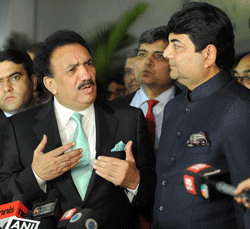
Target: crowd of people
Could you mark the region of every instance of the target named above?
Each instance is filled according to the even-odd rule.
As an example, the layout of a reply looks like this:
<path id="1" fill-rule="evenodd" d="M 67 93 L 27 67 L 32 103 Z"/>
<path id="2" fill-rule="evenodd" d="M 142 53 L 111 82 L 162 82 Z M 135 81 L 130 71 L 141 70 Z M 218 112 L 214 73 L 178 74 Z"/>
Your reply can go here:
<path id="1" fill-rule="evenodd" d="M 51 190 L 56 189 L 60 194 L 60 206 L 63 213 L 72 208 L 93 209 L 100 220 L 99 228 L 131 228 L 178 229 L 189 228 L 206 229 L 237 228 L 241 229 L 250 227 L 249 199 L 240 193 L 247 193 L 250 188 L 250 143 L 248 139 L 250 127 L 248 120 L 250 113 L 250 51 L 235 57 L 233 27 L 229 18 L 222 10 L 208 3 L 193 2 L 184 5 L 182 9 L 172 15 L 167 25 L 147 30 L 141 34 L 137 47 L 128 54 L 124 67 L 124 75 L 123 80 L 111 79 L 107 89 L 109 93 L 106 99 L 98 97 L 96 77 L 96 73 L 89 47 L 84 38 L 74 31 L 66 30 L 58 30 L 36 46 L 34 58 L 25 52 L 14 50 L 7 50 L 0 52 L 0 135 L 1 142 L 0 155 L 0 204 L 10 203 L 15 195 L 24 194 L 29 208 L 39 201 L 44 201 Z M 195 184 L 193 176 L 184 177 L 189 180 L 191 194 L 185 189 L 183 171 L 190 167 L 197 175 L 201 169 L 211 166 L 220 171 L 226 171 L 231 184 L 236 187 L 234 198 L 217 193 L 218 198 L 214 201 L 207 201 L 210 184 L 214 191 L 213 183 L 209 183 L 205 188 L 203 183 Z M 196 194 L 202 191 L 204 199 Z"/>

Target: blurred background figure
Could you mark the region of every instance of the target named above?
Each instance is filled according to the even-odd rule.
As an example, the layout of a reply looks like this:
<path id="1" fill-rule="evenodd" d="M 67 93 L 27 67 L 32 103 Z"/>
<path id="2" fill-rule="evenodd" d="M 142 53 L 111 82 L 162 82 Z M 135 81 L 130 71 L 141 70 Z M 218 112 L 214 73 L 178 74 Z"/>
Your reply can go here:
<path id="1" fill-rule="evenodd" d="M 8 117 L 16 113 L 26 110 L 35 106 L 34 100 L 33 93 L 37 86 L 37 79 L 33 71 L 33 63 L 29 55 L 25 52 L 17 50 L 7 50 L 0 52 L 0 108 L 4 113 L 6 117 Z"/>
<path id="2" fill-rule="evenodd" d="M 127 59 L 125 63 L 124 74 L 124 79 L 123 77 L 124 82 L 125 90 L 126 88 L 125 94 L 129 94 L 136 91 L 136 90 L 140 88 L 140 84 L 135 80 L 135 75 L 134 70 L 135 66 L 135 62 L 137 58 L 138 49 L 133 49 L 129 54 Z"/>
<path id="3" fill-rule="evenodd" d="M 232 72 L 233 72 L 233 77 L 237 78 L 238 82 L 245 86 L 246 87 L 250 89 L 250 51 L 249 51 L 242 54 L 236 58 L 235 66 Z"/>
<path id="4" fill-rule="evenodd" d="M 47 90 L 42 81 L 38 79 L 37 87 L 33 94 L 36 107 L 38 105 L 40 105 L 48 101 L 52 96 L 51 92 Z M 36 52 L 40 46 L 41 46 L 42 42 L 39 42 L 31 44 L 27 50 L 27 52 L 33 61 Z"/>
<path id="5" fill-rule="evenodd" d="M 112 77 L 110 78 L 109 79 L 107 85 L 107 98 L 108 100 L 112 100 L 121 96 L 125 94 L 125 88 L 121 80 L 117 77 Z"/>

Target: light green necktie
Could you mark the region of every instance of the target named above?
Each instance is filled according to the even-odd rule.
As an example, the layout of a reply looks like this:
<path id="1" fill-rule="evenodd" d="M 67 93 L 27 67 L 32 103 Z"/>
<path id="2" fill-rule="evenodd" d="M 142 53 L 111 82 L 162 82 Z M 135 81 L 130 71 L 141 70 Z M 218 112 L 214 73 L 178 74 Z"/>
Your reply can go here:
<path id="1" fill-rule="evenodd" d="M 85 196 L 89 182 L 92 173 L 92 169 L 90 161 L 90 154 L 88 140 L 86 135 L 82 127 L 82 123 L 81 122 L 82 118 L 82 114 L 75 112 L 71 117 L 72 120 L 76 122 L 77 125 L 75 130 L 74 133 L 72 141 L 73 141 L 77 144 L 72 148 L 74 149 L 83 148 L 83 153 L 82 151 L 83 156 L 80 160 L 80 163 L 71 169 L 71 172 L 72 178 L 77 189 L 83 201 Z"/>

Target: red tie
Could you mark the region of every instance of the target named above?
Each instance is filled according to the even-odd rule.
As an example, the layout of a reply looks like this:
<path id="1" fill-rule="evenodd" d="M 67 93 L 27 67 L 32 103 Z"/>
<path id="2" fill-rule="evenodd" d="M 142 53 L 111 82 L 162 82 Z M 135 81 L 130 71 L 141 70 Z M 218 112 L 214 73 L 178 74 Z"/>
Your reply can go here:
<path id="1" fill-rule="evenodd" d="M 155 137 L 155 121 L 153 111 L 153 106 L 157 104 L 160 101 L 154 100 L 149 100 L 147 101 L 148 105 L 148 111 L 146 117 L 145 117 L 149 132 L 149 136 L 152 143 L 152 145 L 154 145 Z"/>

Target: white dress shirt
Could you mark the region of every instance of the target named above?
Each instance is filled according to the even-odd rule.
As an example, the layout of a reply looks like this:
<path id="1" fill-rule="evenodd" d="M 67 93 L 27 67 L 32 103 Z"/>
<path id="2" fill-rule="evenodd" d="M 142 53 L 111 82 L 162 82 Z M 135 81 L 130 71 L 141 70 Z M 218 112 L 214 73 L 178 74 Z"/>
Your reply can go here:
<path id="1" fill-rule="evenodd" d="M 71 119 L 72 114 L 76 111 L 74 111 L 63 106 L 59 103 L 55 97 L 54 98 L 54 102 L 55 114 L 57 122 L 59 133 L 61 139 L 62 145 L 72 142 L 73 136 L 76 127 L 76 123 Z M 82 118 L 82 126 L 85 133 L 88 139 L 90 154 L 91 162 L 92 160 L 92 163 L 96 156 L 96 130 L 95 115 L 94 104 L 93 104 L 89 106 L 89 107 L 82 111 L 78 112 L 83 115 Z M 135 190 L 128 189 L 124 191 L 127 195 L 130 201 L 132 202 L 133 197 L 137 194 L 138 190 L 138 186 Z M 42 190 L 46 192 L 46 182 L 42 180 L 38 177 L 34 171 L 33 171 L 38 182 Z M 72 149 L 68 150 L 69 151 Z M 93 162 L 92 165 L 93 167 Z"/>
<path id="2" fill-rule="evenodd" d="M 154 99 L 159 101 L 153 108 L 153 112 L 155 119 L 155 142 L 154 146 L 156 152 L 157 150 L 159 145 L 159 141 L 161 133 L 162 124 L 163 118 L 163 113 L 165 105 L 175 96 L 175 85 L 173 85 L 173 86 L 164 92 L 162 93 L 157 97 Z M 144 114 L 144 116 L 146 116 L 148 109 L 148 105 L 147 101 L 150 100 L 144 92 L 141 86 L 140 88 L 135 94 L 130 104 L 130 106 L 136 107 L 137 108 L 141 108 Z"/>

